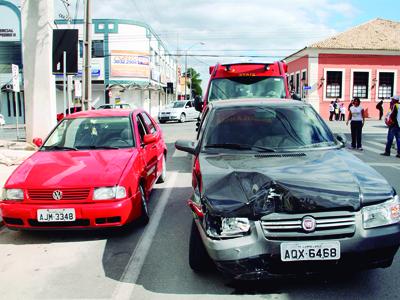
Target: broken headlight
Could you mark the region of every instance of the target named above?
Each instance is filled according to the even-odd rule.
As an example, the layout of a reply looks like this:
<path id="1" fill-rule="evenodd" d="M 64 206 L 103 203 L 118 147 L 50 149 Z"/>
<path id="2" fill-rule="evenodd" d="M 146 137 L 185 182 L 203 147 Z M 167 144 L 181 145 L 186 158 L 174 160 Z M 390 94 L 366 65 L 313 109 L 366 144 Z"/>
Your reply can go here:
<path id="1" fill-rule="evenodd" d="M 376 205 L 372 205 L 366 206 L 362 209 L 363 221 L 364 229 L 367 229 L 384 226 L 398 223 L 400 220 L 400 207 L 399 196 L 397 195 L 390 200 Z"/>
<path id="2" fill-rule="evenodd" d="M 250 232 L 250 222 L 248 218 L 233 218 L 213 217 L 207 216 L 206 225 L 206 230 L 208 235 L 213 238 L 232 238 L 244 236 Z"/>

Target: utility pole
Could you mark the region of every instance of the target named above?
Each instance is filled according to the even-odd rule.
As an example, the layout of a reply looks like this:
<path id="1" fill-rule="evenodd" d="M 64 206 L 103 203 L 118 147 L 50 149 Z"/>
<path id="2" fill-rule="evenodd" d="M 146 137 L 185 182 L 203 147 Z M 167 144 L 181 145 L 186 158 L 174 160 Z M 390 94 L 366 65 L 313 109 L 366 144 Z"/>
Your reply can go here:
<path id="1" fill-rule="evenodd" d="M 91 107 L 90 103 L 92 95 L 91 68 L 91 59 L 92 37 L 92 28 L 91 5 L 91 0 L 84 0 L 85 7 L 84 8 L 84 38 L 83 45 L 84 43 L 83 64 L 83 75 L 82 79 L 83 83 L 82 104 L 82 110 L 85 110 L 85 106 L 86 104 L 89 111 Z"/>
<path id="2" fill-rule="evenodd" d="M 186 50 L 185 53 L 185 72 L 184 87 L 184 100 L 186 100 L 187 86 L 187 51 L 189 50 Z"/>

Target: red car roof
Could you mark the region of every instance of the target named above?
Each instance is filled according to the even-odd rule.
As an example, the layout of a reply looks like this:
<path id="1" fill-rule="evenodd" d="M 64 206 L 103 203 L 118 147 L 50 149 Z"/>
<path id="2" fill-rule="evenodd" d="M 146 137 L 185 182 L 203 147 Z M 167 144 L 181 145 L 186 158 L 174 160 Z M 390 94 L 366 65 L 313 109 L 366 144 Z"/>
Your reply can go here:
<path id="1" fill-rule="evenodd" d="M 66 119 L 80 118 L 85 117 L 109 117 L 124 116 L 128 116 L 134 111 L 142 111 L 138 109 L 134 110 L 113 109 L 102 109 L 100 110 L 93 110 L 83 111 L 71 114 L 66 117 Z"/>

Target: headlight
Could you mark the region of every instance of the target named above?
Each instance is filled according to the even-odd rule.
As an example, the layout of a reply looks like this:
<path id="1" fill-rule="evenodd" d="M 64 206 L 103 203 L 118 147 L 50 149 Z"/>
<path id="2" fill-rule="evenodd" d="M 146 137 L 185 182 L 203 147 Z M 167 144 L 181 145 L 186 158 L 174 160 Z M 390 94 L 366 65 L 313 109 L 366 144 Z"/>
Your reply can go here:
<path id="1" fill-rule="evenodd" d="M 362 209 L 363 223 L 364 229 L 374 228 L 397 223 L 400 221 L 400 206 L 398 194 L 390 200 L 380 204 L 367 206 Z"/>
<path id="2" fill-rule="evenodd" d="M 2 198 L 4 200 L 15 200 L 22 201 L 24 198 L 24 193 L 22 189 L 3 189 L 3 193 Z"/>
<path id="3" fill-rule="evenodd" d="M 223 218 L 207 216 L 206 226 L 207 228 L 207 234 L 212 237 L 217 238 L 229 238 L 240 237 L 246 234 L 250 231 L 250 221 L 246 218 Z"/>
<path id="4" fill-rule="evenodd" d="M 97 188 L 94 190 L 94 194 L 93 199 L 96 200 L 106 200 L 117 199 L 121 199 L 126 197 L 126 190 L 124 187 L 120 186 L 115 186 L 117 187 L 103 187 Z"/>

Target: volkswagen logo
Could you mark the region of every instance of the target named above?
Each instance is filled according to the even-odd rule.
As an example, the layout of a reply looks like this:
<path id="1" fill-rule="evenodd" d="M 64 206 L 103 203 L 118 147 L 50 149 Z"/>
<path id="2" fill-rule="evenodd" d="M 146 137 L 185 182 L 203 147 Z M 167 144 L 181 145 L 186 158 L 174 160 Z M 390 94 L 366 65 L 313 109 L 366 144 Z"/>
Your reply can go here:
<path id="1" fill-rule="evenodd" d="M 301 225 L 304 231 L 308 232 L 312 232 L 315 231 L 316 225 L 316 221 L 313 217 L 307 216 L 303 218 L 302 221 Z"/>
<path id="2" fill-rule="evenodd" d="M 61 200 L 62 198 L 62 191 L 58 190 L 54 191 L 52 195 L 54 200 Z"/>

